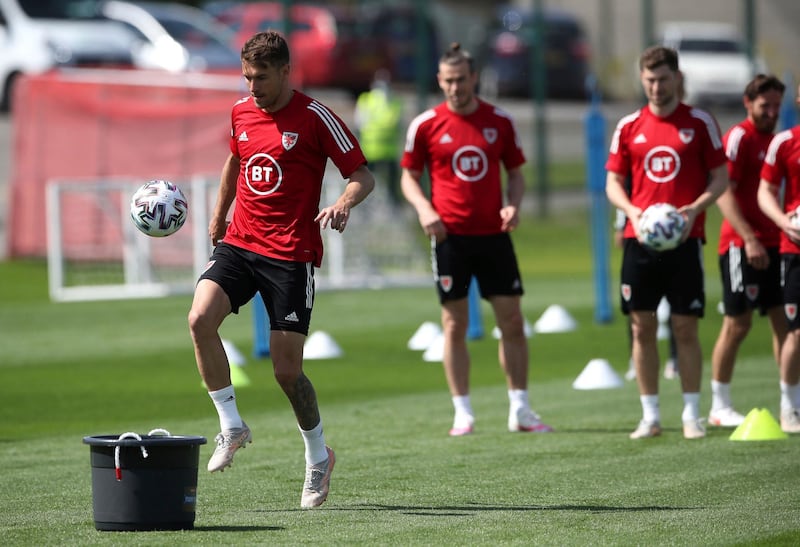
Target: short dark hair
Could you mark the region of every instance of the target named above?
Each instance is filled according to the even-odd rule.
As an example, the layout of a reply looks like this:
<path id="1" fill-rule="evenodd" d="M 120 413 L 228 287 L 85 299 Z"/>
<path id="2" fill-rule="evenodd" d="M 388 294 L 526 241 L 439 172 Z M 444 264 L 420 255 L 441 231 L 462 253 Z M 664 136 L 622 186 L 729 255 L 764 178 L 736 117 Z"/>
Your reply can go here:
<path id="1" fill-rule="evenodd" d="M 672 72 L 679 72 L 679 63 L 677 50 L 664 46 L 657 45 L 647 48 L 641 55 L 639 61 L 640 72 L 646 69 L 653 70 L 665 64 Z"/>
<path id="2" fill-rule="evenodd" d="M 455 65 L 465 62 L 469 65 L 470 72 L 474 72 L 475 68 L 474 64 L 474 60 L 470 53 L 462 48 L 460 43 L 456 42 L 452 42 L 446 51 L 442 55 L 440 59 L 440 64 Z"/>
<path id="3" fill-rule="evenodd" d="M 259 67 L 281 67 L 289 64 L 290 60 L 289 48 L 287 42 L 281 34 L 273 30 L 269 30 L 252 35 L 243 46 L 241 52 L 241 60 L 251 65 Z"/>
<path id="4" fill-rule="evenodd" d="M 744 96 L 753 101 L 760 95 L 768 91 L 773 90 L 777 91 L 782 94 L 785 92 L 786 85 L 779 79 L 773 75 L 758 74 L 748 83 L 744 91 Z"/>

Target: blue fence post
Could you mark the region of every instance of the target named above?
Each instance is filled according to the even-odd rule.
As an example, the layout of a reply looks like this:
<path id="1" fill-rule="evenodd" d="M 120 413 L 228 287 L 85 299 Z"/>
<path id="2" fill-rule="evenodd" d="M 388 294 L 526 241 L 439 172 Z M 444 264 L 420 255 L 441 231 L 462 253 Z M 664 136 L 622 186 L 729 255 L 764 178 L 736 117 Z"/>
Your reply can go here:
<path id="1" fill-rule="evenodd" d="M 609 206 L 605 191 L 606 174 L 605 169 L 605 162 L 607 151 L 605 142 L 606 122 L 600 108 L 600 95 L 595 79 L 589 82 L 592 93 L 591 105 L 584 121 L 587 153 L 586 157 L 587 181 L 591 208 L 590 215 L 590 226 L 594 268 L 595 304 L 595 321 L 599 323 L 611 322 L 612 317 L 610 299 L 609 248 Z"/>
<path id="2" fill-rule="evenodd" d="M 270 324 L 268 315 L 266 311 L 265 306 L 260 294 L 258 292 L 252 300 L 253 312 L 254 344 L 254 356 L 258 358 L 268 357 L 270 354 Z"/>
<path id="3" fill-rule="evenodd" d="M 479 339 L 483 337 L 484 333 L 483 325 L 480 306 L 480 296 L 478 284 L 476 278 L 472 277 L 469 288 L 468 296 L 469 316 L 467 335 L 469 339 Z"/>
<path id="4" fill-rule="evenodd" d="M 786 86 L 786 91 L 784 95 L 779 114 L 780 122 L 780 126 L 782 130 L 790 129 L 797 124 L 797 113 L 795 99 L 796 89 L 791 71 L 785 71 L 783 82 Z"/>

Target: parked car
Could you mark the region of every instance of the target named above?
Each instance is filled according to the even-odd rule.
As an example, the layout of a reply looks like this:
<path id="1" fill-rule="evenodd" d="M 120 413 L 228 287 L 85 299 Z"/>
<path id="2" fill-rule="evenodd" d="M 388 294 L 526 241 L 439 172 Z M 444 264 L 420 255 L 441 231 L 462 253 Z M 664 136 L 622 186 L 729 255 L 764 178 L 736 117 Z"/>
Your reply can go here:
<path id="1" fill-rule="evenodd" d="M 744 41 L 735 26 L 717 22 L 671 22 L 663 24 L 661 43 L 678 51 L 680 68 L 684 76 L 685 95 L 684 99 L 687 103 L 699 106 L 720 105 L 740 105 L 744 89 L 749 81 L 758 73 L 767 71 L 766 63 L 758 56 L 751 60 L 746 52 Z"/>
<path id="2" fill-rule="evenodd" d="M 408 5 L 385 5 L 381 3 L 373 3 L 364 5 L 364 14 L 370 25 L 370 31 L 386 45 L 389 61 L 389 67 L 394 83 L 414 83 L 420 75 L 418 73 L 420 44 L 425 48 L 422 53 L 425 64 L 424 75 L 432 86 L 437 82 L 435 77 L 438 67 L 438 60 L 441 53 L 439 32 L 434 19 L 428 15 L 420 20 L 419 11 Z"/>
<path id="3" fill-rule="evenodd" d="M 299 85 L 311 87 L 340 87 L 355 93 L 368 89 L 376 71 L 389 63 L 385 48 L 369 29 L 369 23 L 358 17 L 355 11 L 343 8 L 335 8 L 309 4 L 297 3 L 290 6 L 287 38 L 291 50 L 293 70 Z M 282 2 L 221 3 L 215 2 L 203 8 L 234 30 L 236 34 L 235 45 L 238 50 L 252 34 L 270 29 L 283 31 L 285 20 Z"/>
<path id="4" fill-rule="evenodd" d="M 97 13 L 95 0 L 0 0 L 0 108 L 7 111 L 10 107 L 11 92 L 14 80 L 20 75 L 41 73 L 57 66 L 84 67 L 111 66 L 120 67 L 133 67 L 131 51 L 136 38 L 118 23 L 104 18 Z"/>
<path id="5" fill-rule="evenodd" d="M 176 3 L 138 2 L 108 0 L 102 4 L 102 14 L 127 26 L 140 40 L 132 52 L 138 68 L 162 69 L 174 72 L 191 71 L 230 72 L 240 73 L 241 63 L 239 53 L 231 45 L 234 38 L 234 32 L 200 9 Z"/>
<path id="6" fill-rule="evenodd" d="M 480 89 L 482 94 L 489 97 L 504 96 L 531 96 L 532 41 L 534 36 L 535 19 L 533 10 L 514 7 L 504 7 L 497 10 L 496 15 L 489 27 L 484 48 L 477 56 L 481 68 Z M 545 67 L 546 95 L 551 98 L 566 99 L 581 99 L 587 96 L 586 80 L 590 72 L 590 49 L 586 33 L 579 19 L 571 13 L 554 9 L 543 10 L 544 46 L 543 58 Z"/>

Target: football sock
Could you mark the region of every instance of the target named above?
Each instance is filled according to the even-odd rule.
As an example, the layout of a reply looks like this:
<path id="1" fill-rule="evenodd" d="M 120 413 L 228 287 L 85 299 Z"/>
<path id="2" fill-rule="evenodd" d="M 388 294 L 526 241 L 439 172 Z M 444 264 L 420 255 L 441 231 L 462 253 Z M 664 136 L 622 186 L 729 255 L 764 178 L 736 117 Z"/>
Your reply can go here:
<path id="1" fill-rule="evenodd" d="M 305 458 L 307 465 L 314 465 L 324 461 L 328 458 L 328 456 L 323 433 L 322 421 L 317 426 L 310 430 L 304 430 L 298 426 L 304 441 L 305 447 Z"/>
<path id="2" fill-rule="evenodd" d="M 711 382 L 712 402 L 711 409 L 716 410 L 732 407 L 730 396 L 730 383 L 723 383 L 712 379 Z"/>
<path id="3" fill-rule="evenodd" d="M 682 421 L 693 421 L 699 419 L 699 410 L 700 392 L 695 392 L 687 393 L 683 393 L 684 407 L 682 414 Z"/>
<path id="4" fill-rule="evenodd" d="M 781 410 L 788 410 L 794 408 L 800 408 L 800 384 L 789 385 L 783 381 L 780 381 L 780 386 L 781 400 L 780 404 Z"/>
<path id="5" fill-rule="evenodd" d="M 659 395 L 639 395 L 643 413 L 643 420 L 648 423 L 660 422 Z"/>
<path id="6" fill-rule="evenodd" d="M 242 427 L 242 420 L 239 414 L 235 398 L 234 387 L 231 385 L 220 390 L 208 392 L 217 410 L 222 431 Z"/>
<path id="7" fill-rule="evenodd" d="M 473 423 L 474 418 L 474 414 L 472 409 L 469 395 L 463 395 L 459 396 L 453 396 L 452 400 L 455 411 L 454 427 L 465 427 Z"/>
<path id="8" fill-rule="evenodd" d="M 528 390 L 519 390 L 509 389 L 508 394 L 510 406 L 510 413 L 514 413 L 520 409 L 529 407 Z"/>

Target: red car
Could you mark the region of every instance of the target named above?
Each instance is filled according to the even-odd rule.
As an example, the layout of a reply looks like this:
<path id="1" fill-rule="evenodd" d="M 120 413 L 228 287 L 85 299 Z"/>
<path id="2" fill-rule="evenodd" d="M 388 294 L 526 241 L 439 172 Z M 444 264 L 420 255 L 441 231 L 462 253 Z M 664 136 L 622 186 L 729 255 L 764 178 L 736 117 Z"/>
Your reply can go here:
<path id="1" fill-rule="evenodd" d="M 360 28 L 365 24 L 351 11 L 306 4 L 293 4 L 290 9 L 290 29 L 287 36 L 292 57 L 292 67 L 296 85 L 303 87 L 339 87 L 356 94 L 369 88 L 376 69 L 390 67 L 388 54 L 384 45 L 365 28 Z M 249 37 L 258 32 L 270 29 L 283 31 L 284 20 L 283 5 L 279 2 L 256 2 L 240 4 L 225 3 L 206 6 L 206 10 L 235 31 L 237 40 L 234 45 L 238 50 Z"/>

